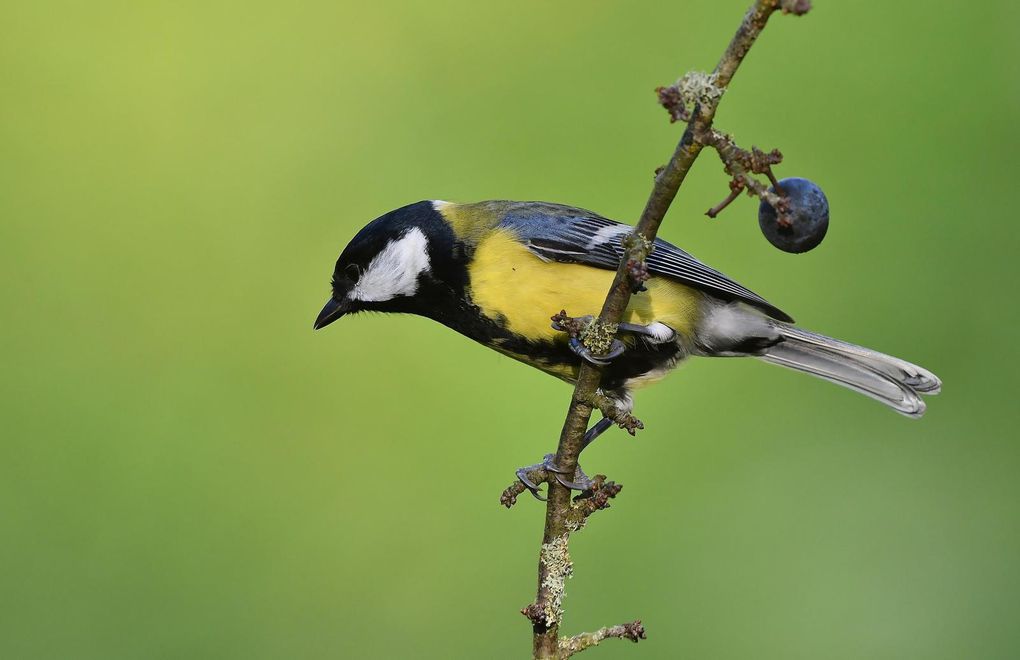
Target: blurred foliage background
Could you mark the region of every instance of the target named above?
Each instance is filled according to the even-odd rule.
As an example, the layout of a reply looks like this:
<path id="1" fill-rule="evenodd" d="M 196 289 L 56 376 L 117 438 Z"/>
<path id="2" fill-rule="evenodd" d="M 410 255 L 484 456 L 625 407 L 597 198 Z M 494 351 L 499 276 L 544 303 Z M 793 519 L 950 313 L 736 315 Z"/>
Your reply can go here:
<path id="1" fill-rule="evenodd" d="M 0 656 L 7 658 L 526 658 L 531 634 L 517 610 L 531 600 L 544 509 L 529 499 L 508 513 L 496 501 L 516 468 L 553 449 L 570 393 L 566 386 L 419 318 L 364 316 L 312 333 L 337 253 L 358 228 L 384 211 L 420 199 L 542 199 L 578 205 L 633 222 L 681 131 L 655 103 L 653 87 L 715 63 L 749 1 L 596 3 L 399 2 L 7 2 L 0 27 L 0 292 L 3 301 L 0 493 Z M 1013 658 L 1020 655 L 1020 502 L 1016 332 L 1017 238 L 1014 198 L 1020 80 L 1014 3 L 819 2 L 807 18 L 774 17 L 723 102 L 717 124 L 745 143 L 783 149 L 781 176 L 808 176 L 824 186 L 834 211 L 827 242 L 803 257 L 779 253 L 758 234 L 754 202 L 744 197 L 715 222 L 701 214 L 728 192 L 715 154 L 700 159 L 661 233 L 794 314 L 803 325 L 930 366 L 946 385 L 917 423 L 840 388 L 750 360 L 696 361 L 637 400 L 648 429 L 634 439 L 614 431 L 585 454 L 585 466 L 627 484 L 622 497 L 572 544 L 577 569 L 565 604 L 570 632 L 641 617 L 650 640 L 634 648 L 613 642 L 587 652 L 591 658 Z"/>

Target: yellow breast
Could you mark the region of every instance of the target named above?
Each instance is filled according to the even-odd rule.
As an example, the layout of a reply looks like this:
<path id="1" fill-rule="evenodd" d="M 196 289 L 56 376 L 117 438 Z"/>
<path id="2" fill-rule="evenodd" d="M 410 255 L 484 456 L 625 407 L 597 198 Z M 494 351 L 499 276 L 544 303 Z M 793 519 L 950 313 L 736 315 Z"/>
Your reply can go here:
<path id="1" fill-rule="evenodd" d="M 487 317 L 504 322 L 510 331 L 535 341 L 563 341 L 563 335 L 550 327 L 550 316 L 564 308 L 572 317 L 599 313 L 614 276 L 614 271 L 582 265 L 542 261 L 515 239 L 509 230 L 496 230 L 478 243 L 469 271 L 472 300 Z M 624 316 L 624 322 L 647 324 L 657 321 L 668 325 L 681 334 L 690 336 L 698 320 L 700 293 L 695 289 L 667 279 L 653 277 L 645 283 L 648 291 L 632 297 Z"/>

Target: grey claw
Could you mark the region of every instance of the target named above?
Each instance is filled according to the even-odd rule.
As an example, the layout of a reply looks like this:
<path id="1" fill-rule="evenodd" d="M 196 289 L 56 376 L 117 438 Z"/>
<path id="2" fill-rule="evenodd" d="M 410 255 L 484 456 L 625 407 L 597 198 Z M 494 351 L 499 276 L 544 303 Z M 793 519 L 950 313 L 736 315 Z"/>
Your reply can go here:
<path id="1" fill-rule="evenodd" d="M 543 469 L 554 476 L 558 482 L 565 487 L 572 490 L 583 491 L 590 489 L 592 483 L 578 465 L 572 475 L 573 479 L 563 476 L 569 473 L 555 463 L 555 454 L 547 454 L 541 464 L 519 468 L 515 473 L 518 479 L 538 501 L 547 501 L 546 497 L 540 494 L 540 485 L 532 481 L 528 474 L 531 470 Z"/>
<path id="2" fill-rule="evenodd" d="M 579 339 L 575 337 L 571 337 L 568 342 L 570 348 L 575 354 L 592 363 L 601 366 L 607 364 L 595 358 L 590 351 L 590 350 L 585 347 Z"/>
<path id="3" fill-rule="evenodd" d="M 583 359 L 598 366 L 607 366 L 613 358 L 617 357 L 625 350 L 625 346 L 617 340 L 614 340 L 610 352 L 605 356 L 596 356 L 576 338 L 569 339 L 569 346 L 573 352 Z"/>
<path id="4" fill-rule="evenodd" d="M 554 460 L 555 456 L 550 454 L 545 457 L 543 464 L 547 471 L 551 472 L 558 482 L 565 487 L 573 490 L 584 491 L 590 488 L 592 482 L 578 465 L 569 479 L 566 475 L 569 472 L 555 465 Z"/>
<path id="5" fill-rule="evenodd" d="M 515 473 L 518 478 L 529 490 L 536 491 L 539 489 L 539 486 L 530 480 L 530 479 L 527 475 L 527 469 L 521 468 Z"/>
<path id="6" fill-rule="evenodd" d="M 614 338 L 609 352 L 603 356 L 599 356 L 600 358 L 608 361 L 620 356 L 626 349 L 626 347 L 624 343 Z"/>
<path id="7" fill-rule="evenodd" d="M 544 458 L 542 465 L 547 470 L 554 473 L 567 474 L 568 471 L 558 466 L 555 462 L 555 454 L 547 454 Z"/>
<path id="8" fill-rule="evenodd" d="M 569 480 L 557 473 L 554 475 L 558 482 L 565 487 L 572 490 L 585 491 L 591 487 L 590 481 L 588 484 L 574 482 Z"/>
<path id="9" fill-rule="evenodd" d="M 547 499 L 540 494 L 539 485 L 531 481 L 527 474 L 527 473 L 530 468 L 521 468 L 516 471 L 516 476 L 532 495 L 534 497 L 540 501 L 547 501 Z"/>

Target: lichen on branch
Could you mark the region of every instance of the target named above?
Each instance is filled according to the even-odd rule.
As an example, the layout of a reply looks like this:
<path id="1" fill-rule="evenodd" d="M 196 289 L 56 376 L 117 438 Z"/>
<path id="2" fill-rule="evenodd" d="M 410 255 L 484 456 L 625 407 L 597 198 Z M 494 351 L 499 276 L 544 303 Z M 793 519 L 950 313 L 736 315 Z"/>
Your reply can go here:
<path id="1" fill-rule="evenodd" d="M 660 103 L 669 113 L 671 123 L 678 121 L 688 122 L 692 118 L 691 110 L 699 105 L 714 105 L 718 103 L 726 89 L 717 85 L 718 76 L 714 73 L 709 74 L 701 71 L 690 71 L 685 74 L 671 86 L 655 88 Z"/>
<path id="2" fill-rule="evenodd" d="M 640 619 L 629 623 L 602 628 L 592 633 L 582 633 L 559 641 L 560 658 L 567 658 L 592 646 L 596 646 L 602 641 L 608 638 L 615 638 L 626 639 L 636 643 L 640 640 L 647 639 L 644 627 Z"/>
<path id="3" fill-rule="evenodd" d="M 542 625 L 547 628 L 551 628 L 557 625 L 563 617 L 562 602 L 565 591 L 565 582 L 572 574 L 573 565 L 569 553 L 569 531 L 542 545 L 540 552 L 540 563 L 542 575 L 541 587 L 545 589 L 548 596 L 541 605 Z"/>

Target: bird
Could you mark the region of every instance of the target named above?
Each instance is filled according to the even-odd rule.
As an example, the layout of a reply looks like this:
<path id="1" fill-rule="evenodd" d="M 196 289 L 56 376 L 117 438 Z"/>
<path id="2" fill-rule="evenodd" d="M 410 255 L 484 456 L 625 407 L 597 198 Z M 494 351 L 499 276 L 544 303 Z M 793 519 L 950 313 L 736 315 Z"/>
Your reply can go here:
<path id="1" fill-rule="evenodd" d="M 598 356 L 550 322 L 550 311 L 563 309 L 591 314 L 599 310 L 624 253 L 623 240 L 634 228 L 580 208 L 547 202 L 492 200 L 468 204 L 426 199 L 383 214 L 363 227 L 340 253 L 332 274 L 331 295 L 313 324 L 317 331 L 345 316 L 367 311 L 412 314 L 427 317 L 489 348 L 568 382 L 575 382 L 584 359 L 602 367 L 599 391 L 623 412 L 633 409 L 632 391 L 657 382 L 689 357 L 752 357 L 827 380 L 875 399 L 906 417 L 919 418 L 927 409 L 922 396 L 939 393 L 942 381 L 930 371 L 901 359 L 797 327 L 790 315 L 685 251 L 657 238 L 646 261 L 648 278 L 628 304 L 610 351 Z M 564 476 L 549 454 L 541 464 L 566 486 L 583 490 L 591 483 L 581 470 Z M 582 443 L 584 448 L 614 423 L 605 417 L 589 429 Z M 527 476 L 530 465 L 516 474 L 537 498 L 539 489 Z"/>

